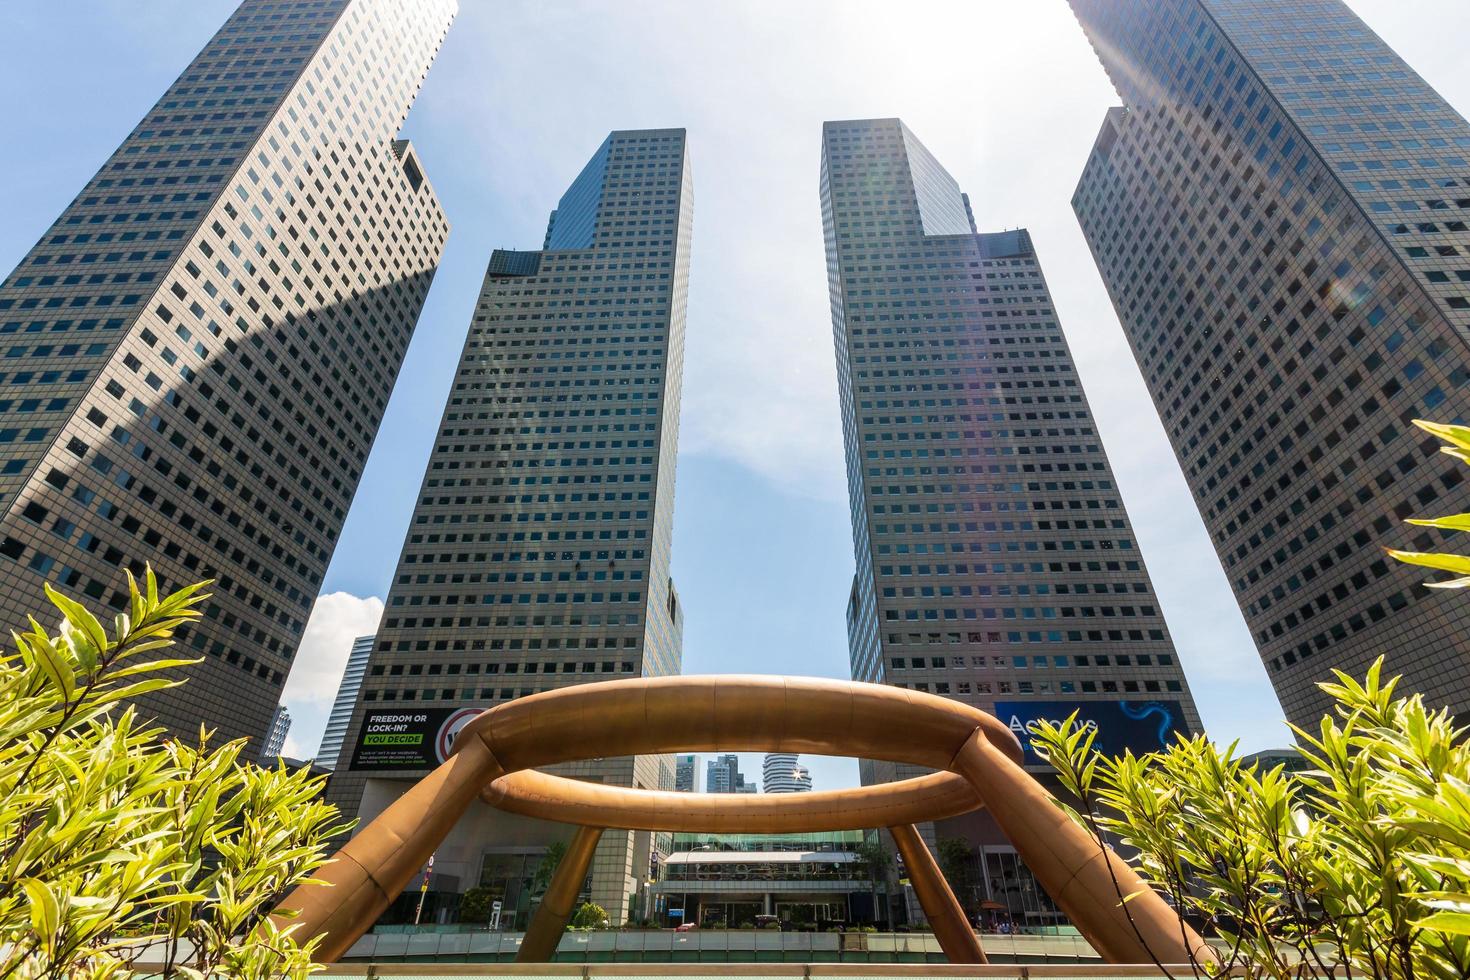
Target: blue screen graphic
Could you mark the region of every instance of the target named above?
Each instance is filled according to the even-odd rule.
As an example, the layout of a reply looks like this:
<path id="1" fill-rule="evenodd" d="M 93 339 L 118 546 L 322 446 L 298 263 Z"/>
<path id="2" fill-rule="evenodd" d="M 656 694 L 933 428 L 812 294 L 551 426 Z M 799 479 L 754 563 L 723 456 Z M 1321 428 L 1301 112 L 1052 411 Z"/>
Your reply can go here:
<path id="1" fill-rule="evenodd" d="M 1025 749 L 1025 765 L 1045 765 L 1030 744 L 1029 726 L 1034 722 L 1046 719 L 1060 724 L 1075 711 L 1081 724 L 1094 726 L 1096 732 L 1094 748 L 1108 755 L 1121 755 L 1125 749 L 1140 754 L 1165 749 L 1175 741 L 1176 734 L 1190 734 L 1179 702 L 1170 700 L 1101 701 L 1004 701 L 995 703 L 995 713 L 1015 734 Z"/>

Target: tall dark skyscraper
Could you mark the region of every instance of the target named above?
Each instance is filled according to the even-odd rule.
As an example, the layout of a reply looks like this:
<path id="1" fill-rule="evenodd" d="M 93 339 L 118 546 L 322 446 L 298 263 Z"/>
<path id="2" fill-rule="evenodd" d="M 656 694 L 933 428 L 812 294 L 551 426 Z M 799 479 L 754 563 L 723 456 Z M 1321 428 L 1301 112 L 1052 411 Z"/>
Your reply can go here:
<path id="1" fill-rule="evenodd" d="M 494 251 L 485 277 L 331 791 L 334 800 L 368 820 L 442 759 L 454 732 L 478 711 L 505 700 L 568 685 L 626 677 L 677 675 L 681 664 L 682 615 L 669 573 L 692 212 L 692 183 L 683 129 L 612 132 L 562 197 L 549 223 L 542 251 Z M 530 895 L 523 885 L 560 829 L 477 806 L 437 853 L 435 871 L 451 889 L 484 884 L 502 901 L 511 927 L 525 927 Z M 649 833 L 607 832 L 594 858 L 591 895 L 617 923 L 625 920 L 631 895 L 649 875 Z M 673 756 L 605 759 L 556 767 L 564 775 L 650 789 L 674 789 Z"/>
<path id="2" fill-rule="evenodd" d="M 1065 717 L 1074 710 L 1097 724 L 1101 745 L 1153 749 L 1171 731 L 1200 731 L 1200 723 L 1053 306 L 1029 234 L 1024 230 L 977 234 L 968 197 L 900 119 L 827 122 L 823 130 L 821 197 L 857 570 L 847 610 L 852 677 L 940 694 L 994 711 L 1025 737 L 1024 726 L 1033 719 Z M 1017 874 L 1015 851 L 984 821 L 960 821 L 942 833 L 965 836 L 980 846 L 988 880 Z M 1039 923 L 1058 919 L 1039 890 L 1011 912 Z M 915 774 L 907 768 L 863 763 L 864 783 Z"/>
<path id="3" fill-rule="evenodd" d="M 1387 560 L 1383 547 L 1436 551 L 1444 535 L 1403 525 L 1404 517 L 1464 509 L 1463 470 L 1410 420 L 1466 418 L 1470 375 L 1470 126 L 1339 0 L 1071 0 L 1125 106 L 1108 112 L 1072 203 L 1210 534 L 1289 719 L 1311 729 L 1329 705 L 1314 685 L 1337 667 L 1359 676 L 1379 653 L 1409 689 L 1463 714 L 1470 707 L 1470 605 L 1420 587 L 1424 573 Z"/>
<path id="4" fill-rule="evenodd" d="M 226 737 L 264 737 L 446 239 L 448 225 L 412 148 L 396 136 L 456 9 L 453 0 L 246 0 L 41 238 L 0 287 L 0 620 L 16 627 L 29 613 L 50 620 L 41 582 L 50 581 L 101 611 L 125 605 L 124 567 L 139 573 L 148 560 L 169 587 L 204 578 L 217 580 L 205 619 L 180 634 L 184 654 L 202 656 L 185 686 L 147 697 L 140 707 L 177 731 L 194 734 L 203 723 Z"/>

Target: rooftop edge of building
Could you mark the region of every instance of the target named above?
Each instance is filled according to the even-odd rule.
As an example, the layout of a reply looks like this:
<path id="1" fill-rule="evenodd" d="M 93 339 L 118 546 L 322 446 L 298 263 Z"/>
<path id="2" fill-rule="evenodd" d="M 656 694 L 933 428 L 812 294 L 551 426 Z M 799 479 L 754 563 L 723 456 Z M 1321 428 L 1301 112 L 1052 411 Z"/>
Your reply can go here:
<path id="1" fill-rule="evenodd" d="M 872 118 L 860 118 L 833 120 L 826 120 L 822 123 L 824 131 L 831 127 L 856 125 L 862 124 L 875 126 L 881 124 L 894 124 L 900 126 L 905 125 L 901 117 L 874 117 Z"/>
<path id="2" fill-rule="evenodd" d="M 1120 134 L 1120 128 L 1129 111 L 1125 105 L 1110 106 L 1105 112 L 1092 145 L 1089 151 L 1071 197 L 1074 208 L 1077 197 L 1087 179 L 1088 170 L 1094 159 L 1108 157 Z"/>
<path id="3" fill-rule="evenodd" d="M 414 193 L 424 192 L 434 208 L 444 220 L 446 225 L 450 224 L 442 203 L 426 173 L 423 163 L 416 148 L 408 138 L 392 139 L 391 150 L 403 170 L 405 178 Z"/>
<path id="4" fill-rule="evenodd" d="M 687 139 L 687 127 L 663 127 L 661 128 L 629 129 L 617 129 L 609 131 L 608 139 L 631 136 L 676 135 Z"/>

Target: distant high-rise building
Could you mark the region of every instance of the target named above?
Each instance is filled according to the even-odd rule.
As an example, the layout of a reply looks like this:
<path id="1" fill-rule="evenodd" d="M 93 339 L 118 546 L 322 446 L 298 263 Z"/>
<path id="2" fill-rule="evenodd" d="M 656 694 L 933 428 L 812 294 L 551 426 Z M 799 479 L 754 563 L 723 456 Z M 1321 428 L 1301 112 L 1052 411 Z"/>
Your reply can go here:
<path id="1" fill-rule="evenodd" d="M 268 763 L 282 755 L 292 722 L 290 714 L 286 706 L 282 704 L 277 706 L 269 727 L 268 733 L 262 744 L 261 755 L 262 760 Z"/>
<path id="2" fill-rule="evenodd" d="M 353 642 L 340 684 L 316 756 L 316 764 L 329 770 L 335 769 L 367 667 L 375 637 L 370 635 L 356 638 Z"/>
<path id="3" fill-rule="evenodd" d="M 706 792 L 715 793 L 756 793 L 759 789 L 754 782 L 748 782 L 744 774 L 739 769 L 739 758 L 737 754 L 731 753 L 717 756 L 706 764 Z"/>
<path id="4" fill-rule="evenodd" d="M 28 614 L 51 620 L 41 583 L 48 580 L 101 612 L 126 606 L 125 572 L 151 563 L 167 589 L 207 577 L 215 580 L 206 617 L 178 633 L 184 653 L 204 660 L 182 672 L 189 683 L 141 698 L 140 709 L 189 738 L 204 724 L 226 736 L 263 740 L 443 248 L 449 227 L 413 149 L 396 135 L 455 12 L 454 0 L 245 0 L 0 286 L 0 335 L 7 335 L 0 389 L 0 621 L 18 627 Z"/>
<path id="5" fill-rule="evenodd" d="M 669 572 L 692 212 L 692 185 L 683 129 L 616 131 L 606 138 L 553 211 L 542 251 L 494 251 L 487 269 L 331 792 L 345 811 L 369 820 L 442 758 L 459 726 L 481 709 L 538 691 L 620 677 L 672 675 L 680 671 L 682 614 Z M 504 908 L 515 911 L 522 882 L 563 829 L 476 807 L 436 853 L 436 872 L 466 884 L 509 881 Z M 592 868 L 592 897 L 620 923 L 649 865 L 650 834 L 611 831 L 603 835 Z M 667 790 L 673 783 L 672 759 L 651 757 L 591 760 L 555 768 L 558 773 L 624 786 Z M 399 724 L 421 737 L 418 748 L 380 745 L 383 727 Z"/>
<path id="6" fill-rule="evenodd" d="M 1470 712 L 1470 606 L 1419 585 L 1428 575 L 1387 559 L 1383 547 L 1436 551 L 1447 534 L 1403 525 L 1405 517 L 1462 510 L 1464 466 L 1438 452 L 1438 442 L 1410 424 L 1413 418 L 1463 420 L 1470 399 L 1470 125 L 1339 0 L 1071 0 L 1125 107 L 1108 111 L 1072 202 L 1160 416 L 1289 720 L 1312 730 L 1330 704 L 1315 685 L 1339 668 L 1359 677 L 1380 653 L 1405 687 L 1461 714 Z"/>
<path id="7" fill-rule="evenodd" d="M 743 784 L 743 776 L 739 771 L 739 759 L 737 753 L 720 754 L 706 763 L 706 776 L 705 791 L 711 793 L 727 793 L 736 792 L 739 786 Z"/>
<path id="8" fill-rule="evenodd" d="M 676 763 L 674 783 L 674 790 L 678 792 L 695 792 L 697 788 L 696 784 L 697 774 L 698 756 L 691 754 L 676 755 Z"/>
<path id="9" fill-rule="evenodd" d="M 799 755 L 795 753 L 768 753 L 764 756 L 762 774 L 762 790 L 766 793 L 781 793 L 808 792 L 812 790 L 812 781 L 809 771 L 799 764 Z"/>

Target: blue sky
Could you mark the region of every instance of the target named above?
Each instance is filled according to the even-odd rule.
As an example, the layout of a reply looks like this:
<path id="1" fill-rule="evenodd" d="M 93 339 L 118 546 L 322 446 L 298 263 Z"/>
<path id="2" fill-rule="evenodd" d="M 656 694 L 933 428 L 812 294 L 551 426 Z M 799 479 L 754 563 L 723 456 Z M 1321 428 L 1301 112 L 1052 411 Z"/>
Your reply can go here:
<path id="1" fill-rule="evenodd" d="M 373 630 L 396 561 L 486 260 L 493 247 L 539 247 L 548 210 L 610 128 L 688 127 L 695 181 L 695 229 L 674 547 L 675 577 L 686 606 L 684 671 L 848 675 L 843 613 L 852 567 L 817 192 L 819 132 L 823 119 L 901 115 L 970 193 L 981 230 L 1030 227 L 1168 621 L 1210 733 L 1252 751 L 1287 741 L 1281 714 L 1067 203 L 1103 114 L 1117 100 L 1063 0 L 873 3 L 858 0 L 572 3 L 461 0 L 461 10 L 406 127 L 453 224 L 450 241 L 287 688 L 296 753 L 314 751 L 352 636 Z M 0 268 L 10 269 L 230 12 L 230 0 L 8 0 L 0 14 L 0 76 L 9 147 L 0 170 Z M 1462 112 L 1470 107 L 1470 82 L 1457 41 L 1470 35 L 1470 5 L 1460 0 L 1356 0 L 1350 4 Z M 809 760 L 819 788 L 854 783 L 857 769 L 847 760 Z"/>

